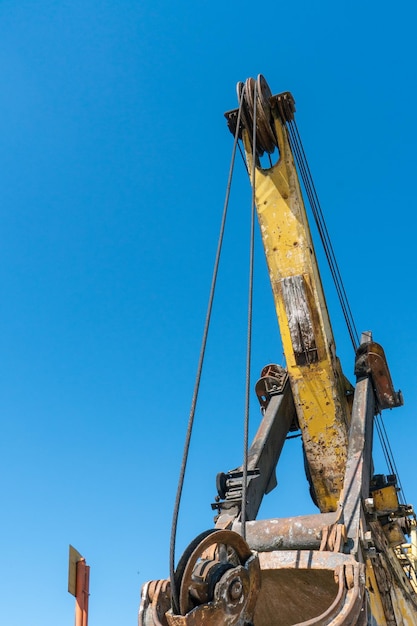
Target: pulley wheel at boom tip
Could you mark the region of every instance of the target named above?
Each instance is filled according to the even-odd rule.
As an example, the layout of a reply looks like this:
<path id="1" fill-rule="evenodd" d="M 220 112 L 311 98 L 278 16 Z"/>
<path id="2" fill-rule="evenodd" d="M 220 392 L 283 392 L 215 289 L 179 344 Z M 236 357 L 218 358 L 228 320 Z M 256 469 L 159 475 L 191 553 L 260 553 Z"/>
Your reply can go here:
<path id="1" fill-rule="evenodd" d="M 253 128 L 252 116 L 246 104 L 246 93 L 247 89 L 245 84 L 239 81 L 236 86 L 238 100 L 239 106 L 241 103 L 241 124 L 247 131 L 249 135 L 252 144 Z M 241 97 L 243 93 L 243 98 Z"/>
<path id="2" fill-rule="evenodd" d="M 271 91 L 264 77 L 260 74 L 256 80 L 250 76 L 243 85 L 240 81 L 237 85 L 237 92 L 240 103 L 242 91 L 243 91 L 242 113 L 242 126 L 246 129 L 251 145 L 253 141 L 254 113 L 254 103 L 255 85 L 257 93 L 256 100 L 256 156 L 261 157 L 266 152 L 271 155 L 277 146 L 277 142 L 271 121 L 272 119 L 270 105 Z"/>
<path id="3" fill-rule="evenodd" d="M 255 81 L 251 76 L 245 81 L 242 110 L 245 112 L 244 121 L 250 122 L 245 125 L 248 133 L 251 146 L 253 141 L 254 115 L 254 101 Z M 259 157 L 263 156 L 264 150 L 261 139 L 259 136 L 257 119 L 256 121 L 257 130 L 256 143 L 256 155 Z"/>
<path id="4" fill-rule="evenodd" d="M 262 74 L 259 74 L 257 78 L 257 116 L 258 118 L 257 123 L 258 131 L 262 137 L 262 142 L 265 152 L 272 154 L 277 146 L 277 141 L 272 123 L 272 117 L 270 105 L 270 98 L 272 97 L 272 93 L 267 82 Z"/>

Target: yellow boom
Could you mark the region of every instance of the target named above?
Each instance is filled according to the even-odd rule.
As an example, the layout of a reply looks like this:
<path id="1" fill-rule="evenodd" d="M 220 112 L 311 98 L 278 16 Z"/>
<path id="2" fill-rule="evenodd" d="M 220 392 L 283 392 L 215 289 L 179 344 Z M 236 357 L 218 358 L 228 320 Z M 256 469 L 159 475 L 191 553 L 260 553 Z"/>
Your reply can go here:
<path id="1" fill-rule="evenodd" d="M 188 546 L 167 580 L 149 581 L 142 589 L 138 626 L 417 626 L 417 532 L 413 507 L 401 501 L 395 475 L 374 474 L 372 455 L 374 421 L 382 410 L 402 405 L 402 394 L 394 390 L 383 348 L 372 340 L 371 332 L 363 332 L 360 343 L 350 319 L 348 326 L 355 348 L 355 389 L 344 376 L 339 363 L 294 158 L 295 154 L 307 192 L 311 193 L 293 124 L 294 102 L 290 93 L 273 96 L 262 76 L 238 84 L 239 109 L 225 113 L 231 132 L 243 140 L 287 366 L 272 364 L 265 366 L 255 388 L 264 415 L 242 466 L 216 475 L 215 528 L 199 534 Z M 300 428 L 312 495 L 321 512 L 288 518 L 256 519 L 264 495 L 276 486 L 275 469 L 289 432 Z M 275 165 L 262 159 L 264 153 L 278 155 Z M 345 317 L 350 309 L 338 288 Z M 338 273 L 331 267 L 339 288 Z"/>
<path id="2" fill-rule="evenodd" d="M 292 99 L 289 93 L 271 100 L 272 123 L 280 156 L 276 164 L 266 169 L 262 167 L 256 155 L 254 187 L 257 211 L 290 382 L 316 501 L 322 512 L 334 511 L 337 506 L 345 472 L 350 416 L 347 394 L 351 395 L 352 389 L 343 375 L 336 354 L 334 340 L 297 173 L 285 126 L 283 111 L 292 112 Z M 249 172 L 253 165 L 252 139 L 246 126 L 242 132 Z M 259 80 L 258 93 L 265 93 L 265 87 Z M 250 78 L 245 89 L 255 90 Z M 284 98 L 287 106 L 282 106 Z"/>

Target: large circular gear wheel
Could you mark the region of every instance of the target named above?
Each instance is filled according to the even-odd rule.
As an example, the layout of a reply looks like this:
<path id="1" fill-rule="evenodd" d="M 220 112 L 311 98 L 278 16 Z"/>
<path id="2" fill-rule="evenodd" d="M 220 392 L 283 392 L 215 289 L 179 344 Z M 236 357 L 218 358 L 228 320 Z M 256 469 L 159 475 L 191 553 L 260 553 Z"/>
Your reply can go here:
<path id="1" fill-rule="evenodd" d="M 193 574 L 198 563 L 204 559 L 209 551 L 217 553 L 215 558 L 210 561 L 216 565 L 211 568 L 211 572 L 215 571 L 216 581 L 230 568 L 245 564 L 252 554 L 251 550 L 244 539 L 235 532 L 228 530 L 218 530 L 214 529 L 201 534 L 188 546 L 180 560 L 175 575 L 175 584 L 178 591 L 179 589 L 178 607 L 180 615 L 186 615 L 195 606 L 190 595 L 190 590 L 194 583 Z M 208 586 L 208 592 L 210 597 L 214 590 L 213 580 Z"/>
<path id="2" fill-rule="evenodd" d="M 253 143 L 253 133 L 255 110 L 255 89 L 256 91 L 256 153 L 259 158 L 266 152 L 270 154 L 273 153 L 277 145 L 277 141 L 273 127 L 271 110 L 270 105 L 271 91 L 264 77 L 260 74 L 256 80 L 250 77 L 246 80 L 244 84 L 240 82 L 237 86 L 238 99 L 240 104 L 243 95 L 242 110 L 241 114 L 242 124 L 248 134 L 251 144 Z"/>
<path id="3" fill-rule="evenodd" d="M 263 148 L 265 152 L 272 154 L 277 146 L 277 141 L 273 127 L 271 110 L 270 105 L 270 99 L 272 95 L 270 88 L 263 75 L 259 74 L 257 80 L 257 130 L 261 139 Z"/>

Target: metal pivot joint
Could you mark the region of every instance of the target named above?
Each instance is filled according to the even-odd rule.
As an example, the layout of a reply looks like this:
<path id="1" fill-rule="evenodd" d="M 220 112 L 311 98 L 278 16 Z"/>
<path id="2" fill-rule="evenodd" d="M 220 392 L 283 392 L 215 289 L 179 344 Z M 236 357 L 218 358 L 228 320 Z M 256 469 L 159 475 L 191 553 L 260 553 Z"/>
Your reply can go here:
<path id="1" fill-rule="evenodd" d="M 179 562 L 175 576 L 179 597 L 173 600 L 173 607 L 168 609 L 167 603 L 169 590 L 169 581 L 160 581 L 151 589 L 144 589 L 142 593 L 142 602 L 139 617 L 139 626 L 195 626 L 207 623 L 211 626 L 246 626 L 253 623 L 253 616 L 260 585 L 260 569 L 258 555 L 251 551 L 246 542 L 235 532 L 223 530 L 212 530 L 201 534 L 188 547 Z"/>

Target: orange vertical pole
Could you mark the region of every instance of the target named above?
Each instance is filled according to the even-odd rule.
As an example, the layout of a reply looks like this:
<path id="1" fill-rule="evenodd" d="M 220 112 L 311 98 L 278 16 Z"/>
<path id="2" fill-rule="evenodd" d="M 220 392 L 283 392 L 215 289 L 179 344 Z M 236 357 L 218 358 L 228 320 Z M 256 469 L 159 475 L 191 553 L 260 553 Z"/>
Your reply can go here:
<path id="1" fill-rule="evenodd" d="M 84 619 L 83 626 L 88 626 L 88 616 L 89 594 L 89 586 L 90 568 L 87 564 L 85 567 L 85 576 L 84 609 Z"/>
<path id="2" fill-rule="evenodd" d="M 89 573 L 90 567 L 86 565 L 85 559 L 83 558 L 76 563 L 76 596 L 75 619 L 75 626 L 88 626 L 88 609 L 89 587 Z"/>

